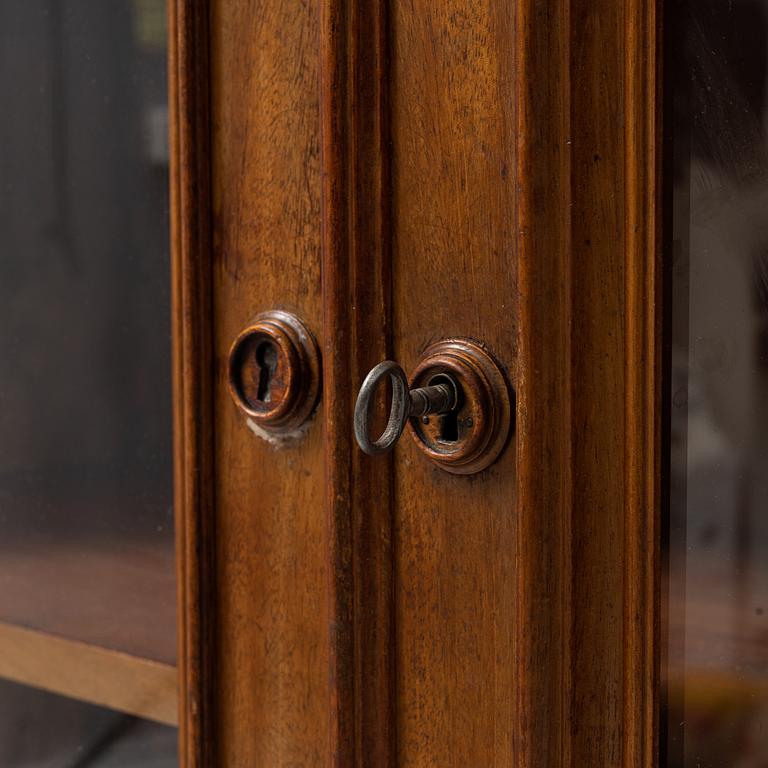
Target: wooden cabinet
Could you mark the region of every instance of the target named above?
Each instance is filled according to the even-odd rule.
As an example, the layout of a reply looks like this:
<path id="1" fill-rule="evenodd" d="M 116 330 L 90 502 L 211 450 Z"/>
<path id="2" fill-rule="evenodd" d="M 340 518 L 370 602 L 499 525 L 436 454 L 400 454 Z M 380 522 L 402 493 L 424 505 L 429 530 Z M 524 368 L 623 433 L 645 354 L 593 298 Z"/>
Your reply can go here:
<path id="1" fill-rule="evenodd" d="M 121 0 L 108 8 L 85 0 L 0 2 L 0 97 L 9 114 L 0 121 L 0 349 L 6 363 L 0 377 L 0 765 L 72 764 L 222 766 L 621 768 L 758 766 L 767 674 L 762 583 L 761 458 L 764 320 L 765 57 L 768 11 L 759 0 L 658 3 L 654 0 L 200 0 Z M 366 375 L 379 362 L 393 359 L 412 378 L 427 351 L 445 339 L 471 340 L 498 366 L 498 379 L 451 422 L 413 420 L 391 453 L 368 457 L 355 442 L 355 402 Z M 500 419 L 508 436 L 499 457 L 478 472 L 455 473 L 426 456 L 418 434 L 430 433 L 446 449 Z M 19 726 L 49 735 L 50 750 L 11 738 Z M 374 404 L 374 429 L 384 425 L 386 397 Z"/>
<path id="2" fill-rule="evenodd" d="M 182 751 L 187 765 L 650 766 L 656 758 L 658 723 L 661 293 L 658 202 L 660 198 L 659 17 L 653 2 L 392 2 L 217 2 L 174 5 L 175 155 L 177 477 L 182 596 Z M 354 400 L 365 373 L 379 361 L 391 357 L 410 372 L 428 344 L 454 335 L 475 338 L 495 354 L 515 393 L 515 422 L 507 447 L 495 465 L 475 476 L 452 476 L 428 462 L 407 434 L 390 456 L 368 458 L 353 443 Z M 319 410 L 299 441 L 277 447 L 253 432 L 227 391 L 227 356 L 233 340 L 258 312 L 276 308 L 295 312 L 315 334 L 322 350 L 323 388 Z"/>

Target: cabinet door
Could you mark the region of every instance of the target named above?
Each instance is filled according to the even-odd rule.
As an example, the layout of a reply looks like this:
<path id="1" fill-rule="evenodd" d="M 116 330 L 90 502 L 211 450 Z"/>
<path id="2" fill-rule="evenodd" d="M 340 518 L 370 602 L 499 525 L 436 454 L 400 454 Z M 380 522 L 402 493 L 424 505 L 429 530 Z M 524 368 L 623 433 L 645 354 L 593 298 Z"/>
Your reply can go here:
<path id="1" fill-rule="evenodd" d="M 85 0 L 0 1 L 0 452 L 0 765 L 17 767 L 79 765 L 177 765 L 176 604 L 173 517 L 170 266 L 168 174 L 167 22 L 163 0 L 119 0 L 107 4 Z"/>
<path id="2" fill-rule="evenodd" d="M 182 603 L 182 750 L 187 766 L 649 766 L 657 759 L 659 634 L 660 319 L 658 18 L 654 0 L 448 0 L 438 3 L 362 0 L 211 0 L 203 4 L 173 3 L 175 206 L 178 481 Z M 460 475 L 431 460 L 408 430 L 390 455 L 366 457 L 354 442 L 355 398 L 369 369 L 390 357 L 410 375 L 431 344 L 455 338 L 472 340 L 495 360 L 512 404 L 511 423 L 497 459 L 481 471 Z M 274 310 L 298 317 L 321 351 L 322 389 L 318 409 L 288 435 L 257 420 L 291 385 L 269 366 L 261 342 L 231 359 L 233 344 Z M 446 444 L 470 426 L 465 420 L 437 436 Z"/>

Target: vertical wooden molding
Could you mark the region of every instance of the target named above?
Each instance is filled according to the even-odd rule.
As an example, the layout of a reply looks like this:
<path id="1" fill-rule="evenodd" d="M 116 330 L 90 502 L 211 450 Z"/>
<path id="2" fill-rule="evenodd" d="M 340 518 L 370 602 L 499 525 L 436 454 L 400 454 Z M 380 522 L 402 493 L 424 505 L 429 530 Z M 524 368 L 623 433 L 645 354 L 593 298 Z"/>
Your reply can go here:
<path id="1" fill-rule="evenodd" d="M 331 662 L 331 709 L 330 764 L 336 766 L 388 766 L 394 762 L 393 663 L 393 611 L 391 461 L 384 457 L 373 460 L 363 456 L 353 443 L 352 418 L 356 393 L 368 369 L 387 356 L 390 333 L 387 70 L 388 66 L 386 3 L 381 0 L 320 0 L 320 99 L 323 220 L 324 402 L 326 461 L 326 498 L 329 538 Z"/>
<path id="2" fill-rule="evenodd" d="M 322 197 L 322 276 L 324 343 L 323 348 L 323 413 L 325 421 L 326 500 L 329 556 L 329 609 L 330 655 L 329 686 L 330 704 L 329 766 L 345 768 L 354 766 L 354 669 L 352 541 L 352 446 L 350 438 L 349 396 L 350 366 L 353 339 L 349 331 L 352 315 L 350 311 L 351 289 L 348 265 L 350 256 L 348 74 L 348 9 L 346 0 L 320 1 L 320 110 Z"/>
<path id="3" fill-rule="evenodd" d="M 518 212 L 519 254 L 519 365 L 517 373 L 518 529 L 517 583 L 518 607 L 516 634 L 517 681 L 516 716 L 518 736 L 516 765 L 526 768 L 570 766 L 571 570 L 571 438 L 570 329 L 571 237 L 570 82 L 569 47 L 571 31 L 568 0 L 522 0 L 518 5 L 519 60 L 518 65 L 518 176 L 520 186 Z"/>
<path id="4" fill-rule="evenodd" d="M 519 3 L 519 120 L 520 356 L 518 378 L 519 551 L 518 556 L 518 764 L 524 766 L 653 768 L 658 763 L 660 382 L 660 243 L 659 0 L 624 0 L 618 6 L 605 0 L 549 0 Z"/>
<path id="5" fill-rule="evenodd" d="M 660 586 L 661 474 L 661 359 L 662 337 L 661 310 L 661 157 L 661 53 L 662 49 L 661 6 L 659 0 L 627 0 L 625 21 L 626 63 L 625 72 L 626 148 L 625 159 L 626 303 L 625 322 L 626 368 L 625 452 L 626 488 L 624 628 L 624 721 L 623 768 L 653 768 L 659 761 Z"/>
<path id="6" fill-rule="evenodd" d="M 208 77 L 208 2 L 191 3 L 172 0 L 168 3 L 169 25 L 169 68 L 172 289 L 175 511 L 178 605 L 179 724 L 179 761 L 184 768 L 205 768 L 214 764 L 212 755 L 213 735 L 211 699 L 213 672 L 211 667 L 212 549 L 212 508 L 213 438 L 211 332 L 212 324 L 209 201 L 210 179 Z"/>
<path id="7" fill-rule="evenodd" d="M 351 60 L 354 64 L 350 73 L 353 160 L 350 181 L 352 220 L 350 265 L 354 311 L 351 379 L 354 397 L 368 372 L 376 363 L 391 356 L 391 240 L 390 229 L 389 106 L 388 99 L 389 65 L 388 10 L 387 0 L 357 0 L 352 7 Z M 393 459 L 389 457 L 370 458 L 353 445 L 353 553 L 355 638 L 356 766 L 384 768 L 395 764 L 394 657 Z M 351 415 L 354 404 L 352 396 L 347 406 Z"/>

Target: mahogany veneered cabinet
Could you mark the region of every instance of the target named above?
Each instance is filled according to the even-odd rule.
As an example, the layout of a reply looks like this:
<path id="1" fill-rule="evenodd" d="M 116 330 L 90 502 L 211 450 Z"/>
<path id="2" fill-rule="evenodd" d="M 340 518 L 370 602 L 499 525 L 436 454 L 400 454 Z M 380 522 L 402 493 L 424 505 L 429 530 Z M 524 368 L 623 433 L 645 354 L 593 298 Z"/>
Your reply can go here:
<path id="1" fill-rule="evenodd" d="M 174 205 L 178 536 L 182 596 L 182 754 L 189 766 L 651 766 L 656 758 L 659 696 L 660 300 L 660 8 L 645 0 L 373 2 L 220 1 L 172 4 L 175 143 Z M 429 345 L 456 337 L 476 340 L 495 357 L 513 395 L 513 420 L 503 452 L 491 466 L 471 475 L 452 474 L 428 459 L 408 432 L 389 455 L 368 457 L 354 443 L 355 399 L 367 371 L 384 359 L 396 360 L 409 375 Z M 316 336 L 322 359 L 322 390 L 316 415 L 294 440 L 268 439 L 233 402 L 228 380 L 230 345 L 260 312 L 291 311 Z"/>
<path id="2" fill-rule="evenodd" d="M 764 523 L 768 363 L 768 218 L 768 4 L 762 0 L 249 0 L 29 0 L 0 4 L 0 201 L 0 409 L 0 764 L 12 766 L 163 766 L 249 768 L 765 768 L 768 719 L 768 523 Z M 389 407 L 394 450 L 378 451 L 365 440 L 384 428 Z"/>

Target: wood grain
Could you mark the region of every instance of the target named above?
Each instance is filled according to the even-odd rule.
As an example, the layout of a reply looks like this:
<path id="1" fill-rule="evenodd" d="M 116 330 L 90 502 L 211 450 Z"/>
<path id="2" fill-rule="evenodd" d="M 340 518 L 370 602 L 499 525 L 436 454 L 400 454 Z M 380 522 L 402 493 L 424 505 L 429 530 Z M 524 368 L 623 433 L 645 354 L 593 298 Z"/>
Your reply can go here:
<path id="1" fill-rule="evenodd" d="M 325 340 L 324 353 L 326 504 L 329 534 L 331 665 L 330 672 L 331 736 L 329 766 L 386 766 L 394 763 L 393 595 L 391 461 L 387 456 L 373 462 L 354 445 L 352 423 L 355 394 L 367 372 L 390 353 L 391 288 L 389 215 L 388 36 L 387 4 L 376 0 L 320 0 L 320 76 L 323 197 L 323 289 Z"/>
<path id="2" fill-rule="evenodd" d="M 628 5 L 625 16 L 625 214 L 627 278 L 625 284 L 626 307 L 625 334 L 626 385 L 625 406 L 625 471 L 626 503 L 624 603 L 624 717 L 623 768 L 642 768 L 659 764 L 660 676 L 662 649 L 661 617 L 662 519 L 662 397 L 663 312 L 670 310 L 663 305 L 662 173 L 663 169 L 663 5 L 655 0 L 636 0 Z"/>
<path id="3" fill-rule="evenodd" d="M 211 75 L 215 386 L 216 621 L 215 676 L 216 739 L 211 765 L 276 766 L 325 764 L 334 713 L 329 710 L 328 547 L 324 502 L 323 418 L 315 418 L 294 440 L 277 445 L 257 436 L 231 400 L 226 385 L 226 356 L 233 339 L 261 310 L 282 309 L 293 312 L 315 333 L 321 348 L 325 348 L 321 286 L 321 185 L 319 152 L 318 17 L 316 4 L 272 0 L 258 4 L 217 0 L 211 3 Z"/>
<path id="4" fill-rule="evenodd" d="M 0 623 L 0 677 L 16 682 L 169 725 L 177 725 L 178 719 L 177 671 L 174 666 L 101 647 L 67 639 L 5 623 Z"/>
<path id="5" fill-rule="evenodd" d="M 520 356 L 520 466 L 529 488 L 520 490 L 522 524 L 527 526 L 523 547 L 550 540 L 522 556 L 521 567 L 530 574 L 518 599 L 526 608 L 535 604 L 535 592 L 543 585 L 556 610 L 539 613 L 523 636 L 520 675 L 524 693 L 520 766 L 546 765 L 652 766 L 658 764 L 658 616 L 660 403 L 659 172 L 658 51 L 659 37 L 656 3 L 630 0 L 621 3 L 554 0 L 522 5 L 522 23 L 531 33 L 523 52 L 521 204 L 521 328 L 525 339 Z M 534 570 L 544 556 L 550 576 Z M 547 655 L 556 667 L 541 673 Z"/>
<path id="6" fill-rule="evenodd" d="M 516 35 L 508 3 L 491 0 L 469 4 L 455 0 L 438 3 L 412 3 L 404 0 L 392 3 L 392 61 L 391 80 L 392 142 L 393 318 L 395 358 L 409 373 L 429 343 L 457 336 L 470 336 L 486 344 L 514 382 L 518 329 L 517 300 L 515 86 Z M 430 463 L 408 439 L 403 439 L 395 453 L 395 540 L 397 765 L 412 766 L 515 765 L 515 622 L 516 474 L 514 447 L 510 447 L 493 467 L 472 477 L 451 476 Z"/>
<path id="7" fill-rule="evenodd" d="M 573 192 L 571 214 L 571 240 L 573 260 L 570 285 L 571 297 L 572 531 L 572 711 L 579 714 L 572 731 L 572 761 L 577 765 L 619 766 L 622 758 L 623 646 L 624 521 L 626 492 L 624 467 L 625 421 L 625 327 L 626 299 L 624 294 L 626 233 L 624 226 L 624 92 L 623 69 L 625 4 L 600 0 L 571 3 L 571 20 L 574 39 L 570 48 L 571 88 L 571 161 Z"/>
<path id="8" fill-rule="evenodd" d="M 179 759 L 183 768 L 199 768 L 213 764 L 212 751 L 214 740 L 213 697 L 215 670 L 213 639 L 215 601 L 213 555 L 213 401 L 211 269 L 210 196 L 210 145 L 208 3 L 168 2 L 169 25 L 170 206 L 171 216 L 174 439 L 174 491 L 178 597 Z"/>
<path id="9" fill-rule="evenodd" d="M 516 696 L 514 714 L 517 731 L 516 765 L 522 768 L 578 766 L 571 756 L 572 581 L 571 572 L 572 458 L 571 341 L 571 286 L 573 265 L 571 222 L 572 196 L 570 138 L 571 133 L 570 0 L 521 0 L 518 6 L 518 176 L 521 188 L 517 213 L 519 260 L 519 356 L 517 368 L 518 425 L 517 440 L 518 484 L 516 582 Z"/>
<path id="10" fill-rule="evenodd" d="M 312 2 L 213 0 L 207 14 L 176 6 L 176 62 L 186 73 L 177 86 L 176 286 L 178 434 L 184 694 L 182 720 L 187 765 L 465 765 L 650 768 L 657 761 L 660 351 L 658 21 L 655 0 L 537 0 L 424 3 L 327 0 Z M 353 395 L 370 366 L 392 356 L 409 371 L 428 344 L 450 336 L 473 336 L 495 353 L 516 392 L 516 424 L 507 449 L 493 467 L 473 477 L 454 477 L 431 465 L 405 437 L 391 459 L 364 458 L 351 442 Z M 324 355 L 323 409 L 300 440 L 276 448 L 256 438 L 227 396 L 224 364 L 230 342 L 258 311 L 272 308 L 295 311 L 316 333 Z M 212 210 L 213 247 L 208 261 L 207 211 Z M 205 72 L 210 48 L 210 110 Z"/>
<path id="11" fill-rule="evenodd" d="M 571 18 L 580 35 L 571 48 L 571 70 L 574 74 L 571 130 L 574 191 L 572 251 L 580 266 L 571 283 L 573 314 L 573 478 L 573 713 L 572 759 L 575 763 L 611 766 L 649 766 L 658 762 L 658 590 L 660 495 L 660 307 L 658 209 L 660 203 L 658 82 L 656 53 L 660 39 L 654 3 L 627 0 L 623 3 L 577 3 Z"/>
<path id="12" fill-rule="evenodd" d="M 348 266 L 352 249 L 350 232 L 351 208 L 350 178 L 353 171 L 349 110 L 351 99 L 350 80 L 354 64 L 350 59 L 350 28 L 348 24 L 348 2 L 319 3 L 320 109 L 322 193 L 323 257 L 322 261 L 325 344 L 323 348 L 325 443 L 325 503 L 328 528 L 328 552 L 330 592 L 328 621 L 331 631 L 329 681 L 329 702 L 331 713 L 328 765 L 350 767 L 355 765 L 355 728 L 354 603 L 352 492 L 354 481 L 352 470 L 353 447 L 349 438 L 351 427 L 349 404 L 344 396 L 344 386 L 351 378 L 353 339 L 348 332 L 352 319 L 349 301 L 353 277 Z"/>

